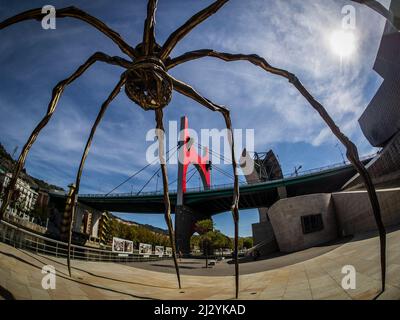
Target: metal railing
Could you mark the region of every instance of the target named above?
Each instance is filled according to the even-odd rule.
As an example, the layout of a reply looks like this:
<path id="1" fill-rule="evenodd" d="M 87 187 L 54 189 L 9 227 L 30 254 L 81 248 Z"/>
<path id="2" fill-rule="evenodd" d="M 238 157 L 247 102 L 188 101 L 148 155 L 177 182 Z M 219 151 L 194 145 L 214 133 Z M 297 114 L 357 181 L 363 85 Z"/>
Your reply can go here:
<path id="1" fill-rule="evenodd" d="M 298 174 L 292 173 L 287 173 L 283 175 L 283 179 L 279 179 L 267 181 L 267 182 L 271 182 L 276 181 L 287 179 L 293 179 L 323 172 L 335 169 L 342 167 L 346 167 L 351 165 L 350 161 L 346 161 L 325 166 L 306 170 L 300 171 L 299 170 Z M 84 198 L 103 198 L 107 197 L 112 198 L 120 198 L 124 197 L 129 198 L 138 195 L 134 192 L 126 193 L 115 193 L 106 195 L 102 194 L 80 194 L 79 197 Z M 223 184 L 213 185 L 207 190 L 202 187 L 197 187 L 187 188 L 187 193 L 193 192 L 197 192 L 212 190 L 220 190 L 229 189 L 233 188 L 233 183 L 229 183 L 227 184 Z M 243 186 L 261 184 L 266 183 L 257 180 L 253 181 L 239 182 L 239 186 Z M 159 195 L 163 194 L 162 190 L 158 191 L 141 192 L 140 197 L 144 196 Z M 373 154 L 361 157 L 360 156 L 360 160 L 364 161 L 365 160 L 371 159 L 378 154 Z M 170 190 L 168 194 L 176 194 L 178 190 Z"/>
<path id="2" fill-rule="evenodd" d="M 22 249 L 40 254 L 57 257 L 66 258 L 67 256 L 68 244 L 60 241 L 48 238 L 26 230 L 3 220 L 0 223 L 0 241 L 19 249 Z M 168 256 L 159 257 L 158 255 L 152 255 L 144 256 L 137 254 L 123 254 L 109 250 L 105 250 L 76 245 L 72 244 L 71 249 L 71 259 L 91 261 L 114 262 L 126 263 L 127 262 L 138 262 L 155 261 L 169 259 L 171 258 Z"/>

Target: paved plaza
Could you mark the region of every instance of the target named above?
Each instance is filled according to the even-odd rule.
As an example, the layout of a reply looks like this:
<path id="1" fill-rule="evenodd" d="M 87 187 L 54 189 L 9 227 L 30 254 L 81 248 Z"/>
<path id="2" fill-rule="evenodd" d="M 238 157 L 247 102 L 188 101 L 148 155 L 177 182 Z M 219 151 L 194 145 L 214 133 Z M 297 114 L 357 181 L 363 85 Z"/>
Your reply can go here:
<path id="1" fill-rule="evenodd" d="M 0 297 L 4 299 L 234 299 L 234 276 L 214 276 L 182 275 L 183 290 L 177 289 L 176 277 L 173 273 L 154 271 L 123 264 L 100 262 L 72 261 L 73 269 L 73 278 L 69 278 L 65 259 L 41 256 L 0 243 Z M 282 266 L 282 261 L 269 270 L 242 275 L 240 279 L 240 299 L 373 299 L 379 292 L 380 287 L 379 242 L 376 236 L 371 235 L 353 239 L 342 244 L 337 244 L 319 255 L 291 264 Z M 387 289 L 378 299 L 400 299 L 400 230 L 394 230 L 388 234 L 388 248 Z M 41 285 L 43 275 L 40 271 L 44 265 L 53 265 L 56 269 L 56 289 L 44 290 Z M 341 272 L 343 265 L 353 265 L 357 271 L 356 282 L 356 289 L 344 290 L 341 285 L 344 276 Z M 252 263 L 261 265 L 268 263 L 272 266 L 281 256 Z M 300 253 L 284 256 L 287 262 Z M 220 267 L 218 266 L 206 270 L 211 274 Z M 182 263 L 183 271 L 186 263 Z"/>
<path id="2" fill-rule="evenodd" d="M 308 260 L 326 253 L 338 247 L 345 242 L 349 241 L 350 237 L 321 246 L 315 247 L 289 254 L 285 254 L 277 252 L 261 258 L 256 261 L 251 257 L 242 258 L 239 260 L 240 268 L 240 275 L 246 275 L 276 269 Z M 184 275 L 207 276 L 230 276 L 234 274 L 234 264 L 232 259 L 230 258 L 219 261 L 214 265 L 210 265 L 206 270 L 205 265 L 205 259 L 200 259 L 185 259 L 179 260 L 180 269 L 180 273 Z M 141 269 L 175 274 L 175 268 L 172 260 L 165 260 L 161 261 L 137 262 L 128 263 L 128 265 Z M 212 261 L 211 257 L 209 260 Z"/>

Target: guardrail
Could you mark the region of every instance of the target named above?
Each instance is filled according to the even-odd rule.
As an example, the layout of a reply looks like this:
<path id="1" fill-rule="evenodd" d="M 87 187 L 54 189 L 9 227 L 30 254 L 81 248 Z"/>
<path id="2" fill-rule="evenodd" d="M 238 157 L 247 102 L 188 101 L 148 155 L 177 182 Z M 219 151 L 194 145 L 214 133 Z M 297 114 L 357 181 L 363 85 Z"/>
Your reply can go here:
<path id="1" fill-rule="evenodd" d="M 346 162 L 342 162 L 317 168 L 310 169 L 298 172 L 298 174 L 292 173 L 288 173 L 283 175 L 284 179 L 288 179 L 301 177 L 326 171 L 336 169 L 342 167 L 350 166 L 352 164 L 348 161 L 344 161 Z M 128 197 L 139 196 L 134 191 L 129 193 L 115 193 L 106 195 L 104 194 L 80 194 L 79 197 L 90 198 L 103 198 L 108 197 L 112 198 L 119 197 Z M 233 183 L 227 184 L 212 185 L 209 190 L 218 190 L 229 189 L 233 187 Z M 162 190 L 158 191 L 141 192 L 140 196 L 159 195 L 163 194 Z M 255 185 L 266 182 L 254 181 L 239 182 L 239 186 Z M 203 187 L 194 187 L 192 188 L 187 188 L 187 193 L 205 191 Z M 374 158 L 378 153 L 361 157 L 359 158 L 363 161 Z M 178 190 L 170 190 L 168 194 L 176 194 Z M 275 181 L 282 180 L 281 178 L 276 180 L 270 180 L 270 182 Z"/>
<path id="2" fill-rule="evenodd" d="M 3 220 L 0 224 L 0 241 L 19 249 L 22 249 L 41 254 L 57 257 L 66 258 L 68 245 L 67 243 L 45 237 L 16 226 Z M 124 263 L 129 262 L 138 262 L 155 261 L 169 259 L 171 258 L 167 256 L 160 257 L 157 255 L 150 255 L 147 257 L 137 254 L 127 254 L 122 257 L 120 253 L 107 250 L 99 249 L 76 245 L 72 244 L 71 249 L 71 259 L 91 261 L 114 262 Z"/>

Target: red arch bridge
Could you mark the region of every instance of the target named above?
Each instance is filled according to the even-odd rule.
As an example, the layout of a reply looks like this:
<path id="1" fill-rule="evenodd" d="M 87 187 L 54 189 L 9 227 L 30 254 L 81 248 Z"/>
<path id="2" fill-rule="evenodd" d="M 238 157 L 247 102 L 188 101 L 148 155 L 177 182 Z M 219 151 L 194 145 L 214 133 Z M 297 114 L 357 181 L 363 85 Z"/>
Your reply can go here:
<path id="1" fill-rule="evenodd" d="M 352 165 L 347 163 L 342 163 L 330 166 L 302 172 L 297 175 L 270 181 L 240 184 L 240 200 L 239 205 L 240 209 L 247 209 L 271 206 L 282 197 L 280 190 L 284 189 L 286 198 L 315 193 L 328 193 L 340 191 L 345 183 L 355 176 L 356 172 Z M 187 189 L 184 198 L 184 206 L 177 206 L 178 191 L 171 191 L 170 196 L 172 212 L 176 214 L 175 221 L 175 229 L 178 248 L 184 253 L 189 250 L 190 238 L 193 233 L 193 227 L 196 221 L 207 218 L 219 213 L 230 211 L 233 193 L 233 184 L 212 186 L 207 189 L 201 188 Z M 94 194 L 79 194 L 79 201 L 93 208 L 103 211 L 108 211 L 128 213 L 155 213 L 164 214 L 165 209 L 162 191 L 158 192 L 147 192 L 138 194 L 128 193 Z M 50 194 L 52 201 L 62 208 L 67 195 L 55 192 Z M 370 157 L 363 161 L 366 163 L 372 159 Z"/>

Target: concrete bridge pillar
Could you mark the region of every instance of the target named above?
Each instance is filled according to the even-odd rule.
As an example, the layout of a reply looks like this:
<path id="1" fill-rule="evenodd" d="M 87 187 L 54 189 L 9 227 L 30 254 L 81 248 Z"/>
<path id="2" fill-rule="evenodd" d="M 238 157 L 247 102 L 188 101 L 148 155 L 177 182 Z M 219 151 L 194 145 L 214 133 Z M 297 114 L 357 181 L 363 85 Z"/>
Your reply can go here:
<path id="1" fill-rule="evenodd" d="M 211 216 L 206 216 L 195 211 L 191 208 L 185 205 L 176 206 L 175 219 L 175 232 L 177 253 L 181 252 L 184 256 L 190 254 L 190 241 L 191 237 L 195 231 L 195 226 L 196 222 L 202 220 L 211 218 Z"/>

